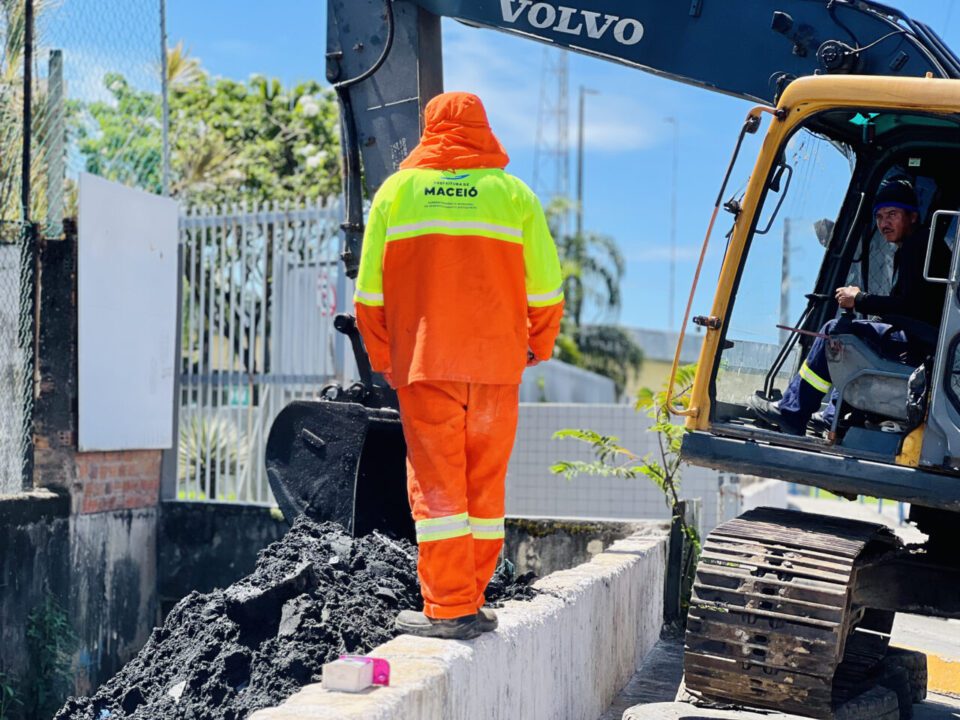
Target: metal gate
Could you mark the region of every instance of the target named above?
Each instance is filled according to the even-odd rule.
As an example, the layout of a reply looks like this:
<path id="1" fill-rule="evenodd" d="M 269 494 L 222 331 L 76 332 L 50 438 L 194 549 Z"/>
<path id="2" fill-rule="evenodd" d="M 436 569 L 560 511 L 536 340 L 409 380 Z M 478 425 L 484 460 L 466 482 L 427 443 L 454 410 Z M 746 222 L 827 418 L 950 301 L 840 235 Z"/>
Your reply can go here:
<path id="1" fill-rule="evenodd" d="M 316 397 L 325 384 L 344 376 L 345 342 L 333 328 L 333 316 L 350 296 L 350 289 L 339 264 L 339 228 L 342 213 L 338 199 L 330 199 L 297 207 L 194 209 L 181 217 L 182 300 L 177 499 L 188 500 L 273 504 L 264 469 L 264 451 L 270 426 L 281 409 L 292 400 Z"/>

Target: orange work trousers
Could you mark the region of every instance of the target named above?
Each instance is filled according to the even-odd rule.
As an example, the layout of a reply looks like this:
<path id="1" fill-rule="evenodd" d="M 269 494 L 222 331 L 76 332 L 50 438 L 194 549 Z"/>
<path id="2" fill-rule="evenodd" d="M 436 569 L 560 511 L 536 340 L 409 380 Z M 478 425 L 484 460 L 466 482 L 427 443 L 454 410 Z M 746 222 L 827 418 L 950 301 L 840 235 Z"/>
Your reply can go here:
<path id="1" fill-rule="evenodd" d="M 419 551 L 418 572 L 424 603 L 424 613 L 431 618 L 454 618 L 473 614 L 484 604 L 484 592 L 494 572 L 504 539 L 505 476 L 517 428 L 519 386 L 442 381 L 412 383 L 398 389 L 401 419 L 407 447 L 408 496 L 416 526 Z"/>

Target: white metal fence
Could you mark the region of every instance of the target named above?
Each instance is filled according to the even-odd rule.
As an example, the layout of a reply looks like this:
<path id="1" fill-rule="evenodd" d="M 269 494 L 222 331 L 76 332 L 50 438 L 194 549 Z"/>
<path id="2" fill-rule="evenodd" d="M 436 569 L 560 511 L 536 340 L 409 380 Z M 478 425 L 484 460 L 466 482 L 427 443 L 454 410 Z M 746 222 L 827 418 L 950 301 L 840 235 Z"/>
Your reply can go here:
<path id="1" fill-rule="evenodd" d="M 293 399 L 317 397 L 323 385 L 342 375 L 345 347 L 344 339 L 333 328 L 333 316 L 349 302 L 351 290 L 338 262 L 340 203 L 334 199 L 297 207 L 199 208 L 181 217 L 182 276 L 181 369 L 180 373 L 177 499 L 272 504 L 263 461 L 269 428 L 279 411 Z"/>

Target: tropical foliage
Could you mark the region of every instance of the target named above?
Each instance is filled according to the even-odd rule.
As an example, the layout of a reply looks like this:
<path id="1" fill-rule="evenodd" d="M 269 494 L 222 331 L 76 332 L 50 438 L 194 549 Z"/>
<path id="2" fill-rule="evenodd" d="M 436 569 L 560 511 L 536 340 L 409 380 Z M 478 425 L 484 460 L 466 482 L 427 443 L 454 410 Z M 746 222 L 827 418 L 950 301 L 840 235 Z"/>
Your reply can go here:
<path id="1" fill-rule="evenodd" d="M 696 529 L 690 525 L 681 509 L 681 444 L 686 430 L 682 423 L 674 423 L 667 408 L 668 394 L 666 389 L 656 392 L 647 387 L 638 391 L 635 408 L 644 412 L 654 421 L 648 431 L 656 434 L 657 440 L 656 450 L 641 457 L 622 445 L 618 437 L 584 429 L 566 429 L 555 432 L 554 439 L 570 438 L 589 445 L 595 458 L 591 461 L 560 461 L 551 466 L 551 471 L 571 480 L 581 475 L 618 477 L 630 480 L 643 477 L 650 481 L 662 492 L 674 522 L 678 523 L 685 539 L 681 560 L 682 594 L 683 604 L 688 600 L 697 558 L 700 550 L 700 539 Z M 695 364 L 678 368 L 675 387 L 679 388 L 670 399 L 674 406 L 689 407 L 691 389 L 696 372 Z"/>
<path id="2" fill-rule="evenodd" d="M 192 204 L 270 203 L 276 201 L 314 199 L 339 190 L 337 109 L 330 93 L 313 80 L 285 89 L 278 80 L 255 75 L 246 83 L 210 77 L 180 44 L 167 51 L 170 116 L 170 193 Z M 134 88 L 120 72 L 106 74 L 103 81 L 109 100 L 71 104 L 71 124 L 88 172 L 159 193 L 163 184 L 161 102 L 160 95 Z"/>
<path id="3" fill-rule="evenodd" d="M 617 325 L 602 322 L 615 319 L 621 305 L 620 286 L 627 266 L 617 244 L 612 238 L 591 232 L 573 233 L 563 232 L 560 221 L 570 208 L 569 200 L 557 199 L 547 209 L 548 219 L 556 242 L 563 272 L 565 302 L 564 317 L 557 343 L 557 357 L 561 360 L 611 378 L 620 394 L 628 383 L 631 374 L 639 370 L 644 354 L 628 331 Z M 593 311 L 595 322 L 586 322 L 587 308 Z"/>
<path id="4" fill-rule="evenodd" d="M 234 500 L 236 494 L 229 488 L 223 486 L 241 475 L 249 450 L 248 441 L 233 422 L 226 418 L 209 415 L 194 415 L 180 425 L 178 451 L 178 475 L 181 499 L 211 499 Z"/>
<path id="5" fill-rule="evenodd" d="M 0 33 L 2 45 L 0 59 L 0 145 L 3 149 L 0 159 L 0 242 L 9 242 L 18 239 L 21 232 L 22 209 L 21 202 L 22 153 L 24 134 L 24 113 L 23 65 L 25 16 L 23 0 L 0 0 Z M 45 85 L 34 82 L 32 94 L 32 138 L 33 148 L 30 171 L 32 192 L 30 213 L 32 218 L 45 217 L 47 205 L 45 175 L 47 166 L 45 153 L 46 137 L 53 125 Z M 34 0 L 34 14 L 40 16 L 56 0 Z"/>

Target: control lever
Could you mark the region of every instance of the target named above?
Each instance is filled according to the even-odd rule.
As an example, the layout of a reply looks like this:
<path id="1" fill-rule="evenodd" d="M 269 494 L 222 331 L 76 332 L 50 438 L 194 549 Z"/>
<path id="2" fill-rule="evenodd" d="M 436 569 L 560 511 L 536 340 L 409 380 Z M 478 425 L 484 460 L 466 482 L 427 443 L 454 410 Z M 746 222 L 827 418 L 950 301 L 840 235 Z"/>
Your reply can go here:
<path id="1" fill-rule="evenodd" d="M 385 381 L 381 376 L 373 372 L 366 349 L 363 343 L 355 317 L 349 314 L 342 313 L 335 316 L 334 321 L 335 329 L 347 336 L 350 340 L 360 378 L 360 383 L 356 383 L 345 391 L 344 397 L 350 401 L 360 403 L 370 408 L 390 408 L 395 409 L 399 406 L 396 393 Z"/>

